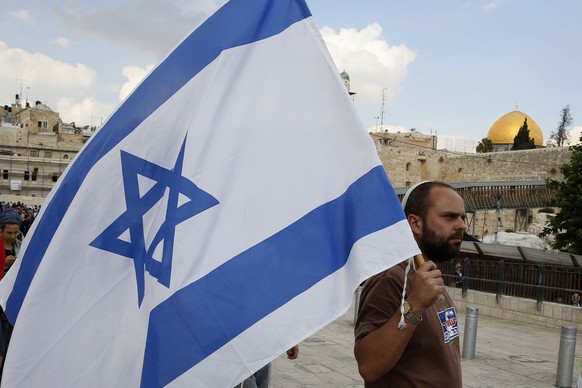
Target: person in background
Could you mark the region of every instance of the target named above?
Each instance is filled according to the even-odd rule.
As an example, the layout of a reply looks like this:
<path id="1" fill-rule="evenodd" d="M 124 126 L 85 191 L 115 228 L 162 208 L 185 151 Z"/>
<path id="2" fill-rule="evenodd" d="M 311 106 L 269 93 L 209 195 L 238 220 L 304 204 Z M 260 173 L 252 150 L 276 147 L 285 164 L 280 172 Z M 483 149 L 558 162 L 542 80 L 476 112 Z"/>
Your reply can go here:
<path id="1" fill-rule="evenodd" d="M 4 245 L 0 234 L 0 280 L 4 277 L 5 254 Z M 0 379 L 1 381 L 2 367 L 4 362 L 5 350 L 2 329 L 0 326 Z M 2 318 L 4 318 L 4 312 L 0 306 L 0 322 L 2 322 Z"/>
<path id="2" fill-rule="evenodd" d="M 552 297 L 551 301 L 555 303 L 560 303 L 560 304 L 564 303 L 564 299 L 563 299 L 562 295 L 559 294 L 559 292 L 555 292 Z"/>
<path id="3" fill-rule="evenodd" d="M 24 237 L 25 237 L 32 224 L 33 220 L 28 212 L 26 212 L 22 214 L 24 218 L 22 221 L 20 226 L 20 230 L 23 236 Z"/>
<path id="4" fill-rule="evenodd" d="M 4 276 L 4 269 L 6 262 L 6 256 L 4 247 L 4 243 L 0 232 L 0 281 Z M 1 311 L 1 306 L 0 309 Z"/>
<path id="5" fill-rule="evenodd" d="M 7 272 L 17 259 L 20 249 L 21 242 L 18 238 L 20 231 L 21 217 L 19 213 L 13 210 L 6 209 L 0 212 L 0 234 L 1 244 L 0 248 L 5 257 L 2 276 Z M 2 358 L 0 362 L 0 378 L 1 378 L 5 356 L 8 349 L 13 327 L 2 310 L 0 314 L 1 332 L 1 344 Z"/>
<path id="6" fill-rule="evenodd" d="M 0 214 L 0 236 L 3 242 L 6 259 L 4 269 L 5 274 L 8 271 L 17 258 L 19 253 L 21 242 L 18 238 L 20 234 L 20 227 L 22 219 L 19 213 L 13 210 L 3 210 Z"/>
<path id="7" fill-rule="evenodd" d="M 234 388 L 267 388 L 269 387 L 271 371 L 271 363 L 269 363 L 263 367 L 243 381 L 242 383 Z M 299 345 L 294 345 L 291 349 L 287 350 L 287 359 L 297 359 L 299 352 Z"/>
<path id="8" fill-rule="evenodd" d="M 581 300 L 580 293 L 576 292 L 574 292 L 571 297 L 571 304 L 576 307 L 581 307 L 581 303 L 580 302 Z"/>
<path id="9" fill-rule="evenodd" d="M 455 267 L 455 276 L 454 281 L 456 289 L 457 288 L 463 288 L 463 280 L 462 265 L 461 263 L 457 263 Z"/>

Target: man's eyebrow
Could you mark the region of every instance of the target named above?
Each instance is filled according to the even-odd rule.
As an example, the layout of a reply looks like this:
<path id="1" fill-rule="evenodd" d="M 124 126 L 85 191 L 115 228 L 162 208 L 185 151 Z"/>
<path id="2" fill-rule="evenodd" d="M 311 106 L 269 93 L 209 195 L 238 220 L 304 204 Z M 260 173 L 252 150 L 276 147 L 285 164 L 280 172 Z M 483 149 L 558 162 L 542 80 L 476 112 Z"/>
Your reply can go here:
<path id="1" fill-rule="evenodd" d="M 466 217 L 466 212 L 462 212 L 450 211 L 447 210 L 442 212 L 441 215 L 446 216 L 457 216 Z"/>

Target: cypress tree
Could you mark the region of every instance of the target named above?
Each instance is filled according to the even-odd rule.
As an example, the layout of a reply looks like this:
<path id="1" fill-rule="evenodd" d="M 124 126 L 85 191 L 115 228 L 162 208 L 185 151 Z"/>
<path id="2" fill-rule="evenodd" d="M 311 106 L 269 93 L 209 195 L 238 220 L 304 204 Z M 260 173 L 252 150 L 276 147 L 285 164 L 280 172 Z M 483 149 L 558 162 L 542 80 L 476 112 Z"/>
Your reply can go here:
<path id="1" fill-rule="evenodd" d="M 534 149 L 535 147 L 534 139 L 530 137 L 530 133 L 527 122 L 527 118 L 525 118 L 523 124 L 514 138 L 513 146 L 512 146 L 511 150 L 517 150 Z"/>

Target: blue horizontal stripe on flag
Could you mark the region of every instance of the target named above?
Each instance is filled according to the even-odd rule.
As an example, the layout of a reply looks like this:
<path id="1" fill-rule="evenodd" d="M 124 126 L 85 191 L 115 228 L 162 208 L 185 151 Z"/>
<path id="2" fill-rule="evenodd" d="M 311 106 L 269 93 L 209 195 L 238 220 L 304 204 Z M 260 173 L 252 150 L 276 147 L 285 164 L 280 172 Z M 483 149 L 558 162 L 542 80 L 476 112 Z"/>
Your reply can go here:
<path id="1" fill-rule="evenodd" d="M 219 349 L 252 325 L 345 265 L 354 244 L 363 237 L 404 219 L 403 211 L 382 167 L 378 166 L 353 183 L 342 196 L 315 209 L 291 225 L 228 261 L 205 276 L 180 290 L 152 310 L 148 330 L 141 383 L 142 387 L 163 387 Z"/>
<path id="2" fill-rule="evenodd" d="M 12 292 L 8 300 L 5 311 L 11 323 L 15 322 L 30 284 L 57 229 L 84 180 L 95 164 L 191 79 L 220 55 L 223 50 L 255 42 L 278 34 L 291 25 L 311 15 L 304 0 L 230 0 L 180 44 L 148 77 L 112 116 L 75 160 L 70 170 L 64 178 L 49 204 L 45 204 L 46 208 L 43 217 L 38 220 L 38 224 L 26 251 Z"/>

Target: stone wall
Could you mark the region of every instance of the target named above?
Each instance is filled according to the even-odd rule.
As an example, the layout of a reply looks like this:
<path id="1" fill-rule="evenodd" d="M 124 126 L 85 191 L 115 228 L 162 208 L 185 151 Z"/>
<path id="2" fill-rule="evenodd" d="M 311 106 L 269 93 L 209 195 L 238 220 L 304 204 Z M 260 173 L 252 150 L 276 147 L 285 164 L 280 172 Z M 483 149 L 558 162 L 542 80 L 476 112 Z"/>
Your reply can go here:
<path id="1" fill-rule="evenodd" d="M 385 170 L 391 182 L 394 187 L 403 187 L 408 185 L 412 185 L 423 180 L 423 163 L 427 158 L 419 153 L 419 151 L 412 149 L 379 146 L 377 150 Z"/>
<path id="2" fill-rule="evenodd" d="M 44 197 L 49 193 L 58 178 L 83 145 L 85 138 L 77 134 L 67 136 L 66 140 L 61 139 L 59 134 L 52 132 L 44 132 L 38 133 L 29 131 L 30 126 L 19 127 L 11 125 L 7 126 L 0 125 L 0 194 L 5 195 Z"/>
<path id="3" fill-rule="evenodd" d="M 376 141 L 376 147 L 380 158 L 394 187 L 406 187 L 408 181 L 411 185 L 424 180 L 438 180 L 448 182 L 478 182 L 501 181 L 539 181 L 547 178 L 558 179 L 562 176 L 558 167 L 570 160 L 570 152 L 568 147 L 545 148 L 529 150 L 487 153 L 483 154 L 462 154 L 426 148 L 413 148 L 387 144 Z"/>
<path id="4" fill-rule="evenodd" d="M 394 187 L 406 187 L 425 180 L 437 180 L 452 183 L 462 182 L 529 181 L 543 181 L 547 178 L 558 179 L 562 177 L 560 166 L 570 160 L 570 150 L 566 147 L 544 148 L 531 150 L 496 152 L 481 154 L 462 154 L 439 150 L 434 150 L 429 147 L 413 147 L 406 143 L 395 141 L 391 142 L 373 135 L 378 154 L 387 173 Z M 507 209 L 500 212 L 499 231 L 522 231 L 539 234 L 548 214 L 539 212 L 540 209 L 527 209 L 527 215 L 524 210 Z M 476 212 L 472 217 L 469 232 L 481 240 L 482 236 L 495 233 L 496 214 L 495 209 Z"/>
<path id="5" fill-rule="evenodd" d="M 427 158 L 424 176 L 427 179 L 436 179 L 448 182 L 475 182 L 498 181 L 542 181 L 548 178 L 557 179 L 562 176 L 559 169 L 560 165 L 568 162 L 570 158 L 570 152 L 568 147 L 556 147 L 527 150 L 499 152 L 480 154 L 468 154 L 462 155 L 443 152 L 432 152 Z"/>

